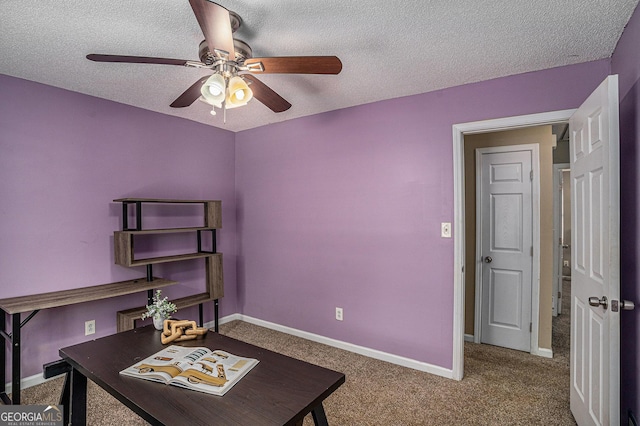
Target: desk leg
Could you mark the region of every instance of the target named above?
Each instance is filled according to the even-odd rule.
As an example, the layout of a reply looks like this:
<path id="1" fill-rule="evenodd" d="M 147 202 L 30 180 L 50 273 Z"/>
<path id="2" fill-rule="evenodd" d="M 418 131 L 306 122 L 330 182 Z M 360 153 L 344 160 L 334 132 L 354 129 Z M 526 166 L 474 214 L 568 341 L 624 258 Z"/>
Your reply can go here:
<path id="1" fill-rule="evenodd" d="M 71 416 L 70 412 L 71 404 L 71 372 L 67 372 L 65 376 L 63 387 L 59 401 L 59 404 L 63 406 L 63 414 L 64 424 L 67 425 L 71 424 Z"/>
<path id="2" fill-rule="evenodd" d="M 312 415 L 314 422 L 315 426 L 328 426 L 328 422 L 326 416 L 322 403 L 321 403 L 312 410 Z"/>
<path id="3" fill-rule="evenodd" d="M 214 302 L 214 330 L 217 334 L 219 331 L 219 303 L 218 299 L 215 299 Z"/>
<path id="4" fill-rule="evenodd" d="M 20 313 L 12 314 L 12 336 L 11 340 L 12 348 L 11 352 L 12 356 L 12 402 L 15 406 L 20 404 L 20 399 L 21 359 L 20 355 L 21 351 L 21 338 L 20 333 L 21 329 L 20 318 Z"/>
<path id="5" fill-rule="evenodd" d="M 70 418 L 67 424 L 74 426 L 86 426 L 86 414 L 87 392 L 87 378 L 77 370 L 74 367 L 69 374 L 71 375 L 71 387 L 70 392 L 71 394 L 69 412 Z"/>
<path id="6" fill-rule="evenodd" d="M 7 361 L 6 346 L 7 342 L 11 345 L 11 340 L 6 332 L 6 314 L 3 310 L 0 314 L 0 331 L 2 334 L 2 347 L 0 353 L 0 363 L 2 366 L 2 371 L 0 371 L 0 384 L 2 391 L 0 393 L 0 397 L 2 401 L 5 405 L 10 405 L 11 402 L 7 395 L 6 380 L 6 373 Z"/>

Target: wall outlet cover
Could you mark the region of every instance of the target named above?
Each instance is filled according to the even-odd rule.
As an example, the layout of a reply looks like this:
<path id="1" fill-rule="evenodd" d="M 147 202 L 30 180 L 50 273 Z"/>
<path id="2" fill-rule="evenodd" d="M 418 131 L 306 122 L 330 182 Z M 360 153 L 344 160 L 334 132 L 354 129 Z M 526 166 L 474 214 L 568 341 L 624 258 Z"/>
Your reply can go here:
<path id="1" fill-rule="evenodd" d="M 451 223 L 447 222 L 443 222 L 442 224 L 441 222 L 441 237 L 444 238 L 451 238 L 452 234 L 451 233 Z"/>
<path id="2" fill-rule="evenodd" d="M 85 321 L 85 335 L 90 335 L 95 333 L 95 320 L 88 320 L 90 321 Z"/>

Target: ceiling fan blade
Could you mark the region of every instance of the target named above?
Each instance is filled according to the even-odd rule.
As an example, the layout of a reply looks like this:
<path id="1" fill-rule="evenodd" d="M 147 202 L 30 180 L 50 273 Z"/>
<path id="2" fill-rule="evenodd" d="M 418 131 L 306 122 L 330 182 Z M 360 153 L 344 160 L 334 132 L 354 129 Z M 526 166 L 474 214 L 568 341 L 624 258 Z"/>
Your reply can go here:
<path id="1" fill-rule="evenodd" d="M 174 108 L 180 108 L 189 106 L 196 100 L 201 96 L 201 88 L 204 83 L 208 80 L 209 76 L 205 76 L 201 78 L 184 92 L 176 99 L 172 102 L 170 106 Z"/>
<path id="2" fill-rule="evenodd" d="M 204 36 L 211 53 L 216 54 L 215 50 L 223 51 L 228 53 L 228 59 L 235 60 L 235 54 L 231 24 L 229 12 L 226 8 L 207 0 L 189 0 L 191 6 Z"/>
<path id="3" fill-rule="evenodd" d="M 174 59 L 150 57 L 132 56 L 114 55 L 98 54 L 90 54 L 86 56 L 86 58 L 93 61 L 100 62 L 112 62 L 135 63 L 163 64 L 170 65 L 179 65 L 186 66 L 188 60 Z"/>
<path id="4" fill-rule="evenodd" d="M 253 97 L 255 98 L 276 113 L 288 110 L 292 105 L 287 101 L 266 85 L 255 77 L 248 74 L 243 74 L 242 78 L 250 82 L 249 87 L 253 93 Z"/>
<path id="5" fill-rule="evenodd" d="M 339 74 L 342 68 L 342 64 L 339 58 L 335 56 L 297 56 L 295 57 L 277 57 L 251 58 L 244 61 L 244 65 L 248 67 L 250 72 L 255 73 L 288 73 L 311 74 Z M 263 70 L 260 70 L 258 64 L 262 64 Z"/>

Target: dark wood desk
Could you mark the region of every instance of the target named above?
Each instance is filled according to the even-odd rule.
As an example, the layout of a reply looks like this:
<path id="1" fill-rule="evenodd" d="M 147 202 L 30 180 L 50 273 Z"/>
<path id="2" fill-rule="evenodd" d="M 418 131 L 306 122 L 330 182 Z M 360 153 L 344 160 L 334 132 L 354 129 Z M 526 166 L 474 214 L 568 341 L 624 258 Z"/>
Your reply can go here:
<path id="1" fill-rule="evenodd" d="M 205 338 L 179 343 L 185 346 L 204 346 L 214 349 L 221 349 L 241 356 L 255 358 L 261 361 L 224 396 L 220 397 L 143 380 L 119 375 L 119 371 L 162 349 L 159 333 L 151 325 L 61 349 L 60 356 L 71 366 L 70 379 L 70 391 L 71 395 L 70 412 L 71 422 L 74 426 L 86 423 L 86 378 L 92 380 L 148 422 L 161 425 L 300 425 L 304 416 L 311 412 L 317 425 L 328 425 L 321 402 L 345 382 L 344 374 L 298 360 L 212 332 L 206 333 Z"/>

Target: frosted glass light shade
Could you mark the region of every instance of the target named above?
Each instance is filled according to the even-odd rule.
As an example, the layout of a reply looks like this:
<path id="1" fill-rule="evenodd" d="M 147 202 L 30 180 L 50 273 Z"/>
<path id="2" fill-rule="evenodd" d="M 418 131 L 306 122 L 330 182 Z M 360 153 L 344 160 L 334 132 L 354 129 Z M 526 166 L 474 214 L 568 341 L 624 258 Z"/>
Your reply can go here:
<path id="1" fill-rule="evenodd" d="M 244 80 L 240 76 L 236 76 L 229 79 L 228 90 L 228 95 L 227 99 L 228 107 L 235 107 L 245 105 L 251 100 L 253 96 L 252 92 Z"/>
<path id="2" fill-rule="evenodd" d="M 206 102 L 213 106 L 220 107 L 222 106 L 222 103 L 225 99 L 225 81 L 223 76 L 219 74 L 214 74 L 201 86 L 201 92 L 202 96 Z"/>

